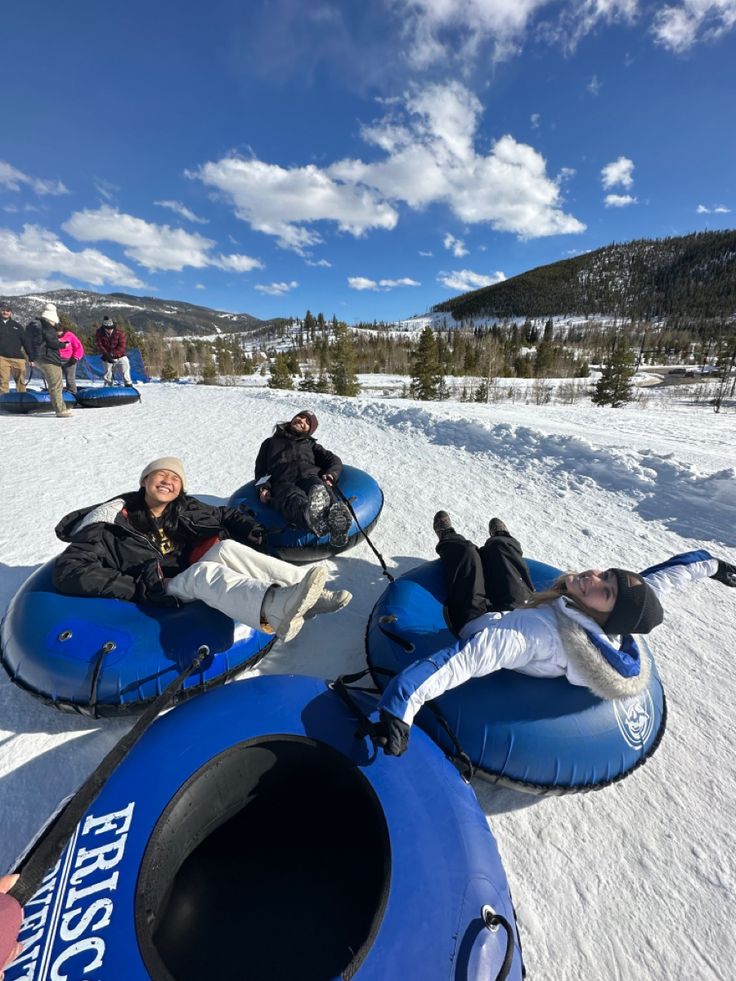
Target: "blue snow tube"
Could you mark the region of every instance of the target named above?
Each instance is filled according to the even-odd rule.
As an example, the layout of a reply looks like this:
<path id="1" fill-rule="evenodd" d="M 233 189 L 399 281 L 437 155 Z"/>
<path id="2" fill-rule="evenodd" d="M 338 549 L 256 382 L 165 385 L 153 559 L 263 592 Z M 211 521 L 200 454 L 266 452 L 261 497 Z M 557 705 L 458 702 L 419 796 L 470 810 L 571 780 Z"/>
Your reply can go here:
<path id="1" fill-rule="evenodd" d="M 434 744 L 419 731 L 401 762 L 373 753 L 369 740 L 357 738 L 354 711 L 322 680 L 298 676 L 263 676 L 232 684 L 192 700 L 159 717 L 114 772 L 79 824 L 60 860 L 26 908 L 27 919 L 20 936 L 26 947 L 17 966 L 6 969 L 6 981 L 24 979 L 29 961 L 48 967 L 48 976 L 123 981 L 246 978 L 250 981 L 383 981 L 401 978 L 435 981 L 495 981 L 522 978 L 521 952 L 507 880 L 493 836 L 472 792 Z M 352 693 L 364 713 L 376 708 L 371 695 Z"/>
<path id="2" fill-rule="evenodd" d="M 71 597 L 58 593 L 52 584 L 53 559 L 35 572 L 23 585 L 10 604 L 0 629 L 0 661 L 13 682 L 48 703 L 95 717 L 118 715 L 141 710 L 192 660 L 199 649 L 206 648 L 213 656 L 206 669 L 188 678 L 182 695 L 189 695 L 223 681 L 236 672 L 257 663 L 275 641 L 273 636 L 233 622 L 230 618 L 198 601 L 175 608 L 164 608 L 111 599 Z"/>
<path id="3" fill-rule="evenodd" d="M 368 534 L 377 522 L 383 506 L 383 493 L 374 478 L 364 471 L 352 466 L 344 466 L 338 487 L 340 491 L 349 502 L 355 515 L 348 533 L 348 544 L 337 551 L 329 545 L 329 536 L 318 537 L 310 531 L 287 524 L 285 518 L 271 506 L 262 504 L 259 500 L 254 480 L 245 484 L 232 495 L 229 501 L 230 506 L 246 506 L 254 511 L 259 522 L 269 531 L 268 540 L 269 549 L 283 559 L 296 563 L 314 561 L 345 551 L 359 542 L 362 536 L 358 524 Z"/>
<path id="4" fill-rule="evenodd" d="M 53 411 L 48 391 L 39 389 L 28 389 L 23 393 L 12 391 L 0 395 L 0 409 L 6 412 L 14 414 L 25 414 L 39 412 L 49 412 Z M 73 408 L 79 404 L 70 391 L 63 390 L 63 399 L 65 408 Z"/>
<path id="5" fill-rule="evenodd" d="M 108 385 L 99 387 L 90 386 L 77 388 L 77 403 L 86 408 L 109 407 L 131 404 L 140 401 L 140 393 L 135 387 L 125 385 L 121 386 Z"/>
<path id="6" fill-rule="evenodd" d="M 649 687 L 639 696 L 616 700 L 602 700 L 585 688 L 570 684 L 564 677 L 543 679 L 505 670 L 471 680 L 439 697 L 434 703 L 481 776 L 529 792 L 554 795 L 598 789 L 624 777 L 646 761 L 656 749 L 665 730 L 666 706 L 662 685 L 653 662 Z M 391 677 L 418 659 L 426 658 L 457 641 L 442 616 L 447 587 L 440 560 L 422 564 L 389 585 L 371 612 L 366 635 L 367 659 L 377 684 L 384 689 Z M 440 719 L 426 706 L 416 719 L 447 753 L 457 752 Z M 536 590 L 546 589 L 561 571 L 541 562 L 527 560 Z M 653 657 L 644 638 L 637 639 L 646 656 Z"/>

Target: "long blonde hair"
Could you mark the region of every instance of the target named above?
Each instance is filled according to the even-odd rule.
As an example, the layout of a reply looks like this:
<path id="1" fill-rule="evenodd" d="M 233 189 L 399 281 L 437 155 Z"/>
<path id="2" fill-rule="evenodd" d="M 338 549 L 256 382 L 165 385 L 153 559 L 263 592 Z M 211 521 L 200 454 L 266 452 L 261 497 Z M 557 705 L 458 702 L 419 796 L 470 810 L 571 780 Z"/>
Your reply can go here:
<path id="1" fill-rule="evenodd" d="M 533 593 L 529 599 L 519 608 L 524 609 L 533 608 L 553 602 L 563 596 L 567 598 L 568 602 L 603 626 L 609 614 L 594 610 L 588 607 L 581 601 L 568 593 L 566 583 L 567 576 L 575 574 L 570 572 L 564 572 L 545 590 Z"/>

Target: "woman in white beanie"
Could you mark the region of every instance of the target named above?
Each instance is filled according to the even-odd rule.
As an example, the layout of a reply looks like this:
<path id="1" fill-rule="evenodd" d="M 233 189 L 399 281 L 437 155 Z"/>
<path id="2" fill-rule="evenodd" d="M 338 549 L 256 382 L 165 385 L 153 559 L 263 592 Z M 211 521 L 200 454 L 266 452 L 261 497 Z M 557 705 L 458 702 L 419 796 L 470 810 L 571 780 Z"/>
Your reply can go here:
<path id="1" fill-rule="evenodd" d="M 65 516 L 55 530 L 58 537 L 70 544 L 55 562 L 54 585 L 66 595 L 104 597 L 165 606 L 198 600 L 251 627 L 272 632 L 287 642 L 299 633 L 305 618 L 342 609 L 352 598 L 348 591 L 334 592 L 324 589 L 326 574 L 321 566 L 303 570 L 263 553 L 264 531 L 252 511 L 209 505 L 184 493 L 185 477 L 182 461 L 174 457 L 163 457 L 150 462 L 140 474 L 138 490 Z"/>
<path id="2" fill-rule="evenodd" d="M 62 390 L 63 383 L 62 360 L 59 352 L 63 344 L 58 338 L 56 328 L 60 321 L 56 306 L 52 303 L 47 303 L 38 319 L 30 322 L 26 328 L 26 346 L 31 356 L 31 363 L 37 365 L 46 380 L 51 404 L 57 417 L 68 418 L 74 414 L 64 406 Z"/>

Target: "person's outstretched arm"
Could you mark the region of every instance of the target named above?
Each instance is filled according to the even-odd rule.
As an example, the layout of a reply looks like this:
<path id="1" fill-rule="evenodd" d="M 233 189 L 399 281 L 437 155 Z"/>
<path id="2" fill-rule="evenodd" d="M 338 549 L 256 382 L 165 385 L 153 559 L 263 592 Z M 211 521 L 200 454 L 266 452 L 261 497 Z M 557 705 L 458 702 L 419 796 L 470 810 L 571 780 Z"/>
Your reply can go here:
<path id="1" fill-rule="evenodd" d="M 656 593 L 661 602 L 668 594 L 678 589 L 685 588 L 693 583 L 706 578 L 711 578 L 725 585 L 736 587 L 736 566 L 714 557 L 706 550 L 701 549 L 675 555 L 663 562 L 642 571 L 641 575 Z"/>

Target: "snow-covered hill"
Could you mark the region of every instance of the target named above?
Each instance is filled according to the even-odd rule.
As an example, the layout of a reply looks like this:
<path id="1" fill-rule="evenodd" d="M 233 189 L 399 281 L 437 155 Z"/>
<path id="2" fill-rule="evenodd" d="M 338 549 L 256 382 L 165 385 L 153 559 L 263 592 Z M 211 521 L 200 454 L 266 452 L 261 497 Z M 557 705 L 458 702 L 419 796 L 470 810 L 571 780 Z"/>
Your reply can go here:
<path id="1" fill-rule="evenodd" d="M 736 562 L 736 412 L 658 402 L 615 410 L 592 409 L 589 405 L 425 404 L 395 399 L 345 399 L 254 389 L 152 384 L 142 387 L 142 404 L 110 410 L 80 411 L 71 419 L 0 416 L 3 462 L 0 480 L 0 611 L 32 570 L 61 550 L 52 530 L 63 513 L 134 487 L 143 465 L 157 455 L 178 454 L 186 461 L 189 491 L 211 502 L 222 502 L 250 475 L 258 447 L 276 423 L 308 404 L 319 416 L 321 442 L 378 477 L 387 504 L 373 537 L 395 573 L 433 556 L 432 513 L 446 507 L 460 530 L 481 541 L 491 515 L 503 517 L 531 556 L 572 568 L 601 564 L 638 568 L 698 545 Z M 736 789 L 734 706 L 736 702 L 736 592 L 707 581 L 679 597 L 651 639 L 670 706 L 668 730 L 652 761 L 621 783 L 589 795 L 541 799 L 479 783 L 474 787 L 498 840 L 517 908 L 529 978 L 556 981 L 650 981 L 730 978 L 736 955 L 736 839 L 732 818 Z M 0 873 L 4 870 L 60 801 L 77 786 L 128 726 L 126 721 L 91 722 L 48 709 L 1 677 L 0 682 Z M 329 677 L 364 666 L 363 636 L 367 618 L 385 583 L 371 551 L 364 545 L 327 564 L 331 577 L 354 592 L 355 600 L 344 612 L 309 622 L 292 645 L 277 645 L 261 667 L 263 672 L 299 672 Z"/>

